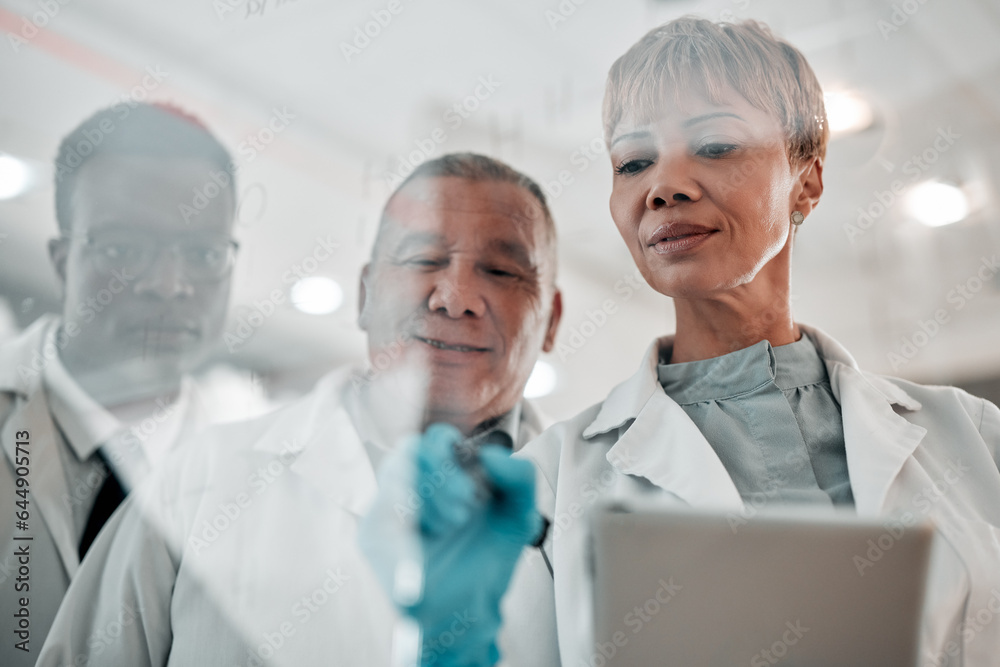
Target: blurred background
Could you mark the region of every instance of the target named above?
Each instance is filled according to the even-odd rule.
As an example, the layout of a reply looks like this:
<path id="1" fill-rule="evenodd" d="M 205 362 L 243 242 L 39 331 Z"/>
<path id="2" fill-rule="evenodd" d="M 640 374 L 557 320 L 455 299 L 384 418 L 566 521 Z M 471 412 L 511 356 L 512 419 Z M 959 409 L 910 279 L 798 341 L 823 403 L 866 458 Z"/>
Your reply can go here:
<path id="1" fill-rule="evenodd" d="M 512 0 L 474 3 L 455 0 L 369 0 L 346 3 L 309 0 L 0 0 L 0 340 L 11 337 L 45 312 L 57 310 L 60 297 L 45 245 L 56 234 L 52 165 L 60 139 L 95 110 L 123 100 L 171 102 L 203 118 L 240 163 L 239 253 L 227 333 L 204 371 L 204 383 L 234 419 L 288 401 L 337 365 L 364 362 L 364 338 L 356 325 L 358 274 L 370 251 L 380 209 L 399 173 L 443 152 L 472 150 L 500 157 L 544 184 L 560 234 L 560 279 L 566 308 L 556 350 L 538 365 L 527 390 L 552 418 L 566 418 L 605 396 L 610 387 L 633 373 L 651 339 L 674 330 L 671 304 L 643 284 L 608 214 L 611 169 L 601 138 L 600 109 L 605 75 L 612 62 L 651 27 L 686 13 L 727 20 L 759 18 L 805 53 L 826 91 L 833 136 L 825 167 L 826 194 L 796 238 L 793 310 L 797 320 L 822 328 L 849 348 L 863 368 L 928 383 L 955 384 L 1000 402 L 1000 4 L 995 0 Z M 267 318 L 253 314 L 275 288 L 291 297 Z M 278 134 L 265 129 L 276 114 L 289 122 Z M 337 252 L 322 262 L 314 252 L 333 243 Z"/>

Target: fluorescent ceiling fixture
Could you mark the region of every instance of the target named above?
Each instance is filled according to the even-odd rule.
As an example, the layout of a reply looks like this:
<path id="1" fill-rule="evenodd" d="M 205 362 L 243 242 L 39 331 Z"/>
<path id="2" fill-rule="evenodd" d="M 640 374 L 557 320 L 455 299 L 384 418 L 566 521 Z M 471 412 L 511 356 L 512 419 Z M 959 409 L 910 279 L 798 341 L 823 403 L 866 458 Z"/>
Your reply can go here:
<path id="1" fill-rule="evenodd" d="M 10 199 L 18 196 L 26 191 L 31 184 L 32 172 L 28 164 L 21 160 L 6 154 L 0 154 L 0 200 Z"/>
<path id="2" fill-rule="evenodd" d="M 916 220 L 930 227 L 937 227 L 954 223 L 966 218 L 970 211 L 969 201 L 964 192 L 956 186 L 949 184 L 933 181 L 928 181 L 914 186 L 905 196 L 905 202 L 908 213 Z"/>
<path id="3" fill-rule="evenodd" d="M 845 91 L 824 93 L 824 98 L 828 121 L 831 133 L 844 134 L 862 131 L 872 125 L 874 121 L 874 114 L 871 106 L 865 98 L 855 92 Z"/>
<path id="4" fill-rule="evenodd" d="M 305 313 L 319 315 L 332 313 L 338 309 L 343 302 L 343 291 L 338 283 L 328 277 L 308 277 L 297 281 L 290 290 L 291 303 L 299 310 Z"/>
<path id="5" fill-rule="evenodd" d="M 524 394 L 525 398 L 538 398 L 552 393 L 557 385 L 557 374 L 555 368 L 550 364 L 543 360 L 538 360 L 535 365 L 525 387 Z"/>

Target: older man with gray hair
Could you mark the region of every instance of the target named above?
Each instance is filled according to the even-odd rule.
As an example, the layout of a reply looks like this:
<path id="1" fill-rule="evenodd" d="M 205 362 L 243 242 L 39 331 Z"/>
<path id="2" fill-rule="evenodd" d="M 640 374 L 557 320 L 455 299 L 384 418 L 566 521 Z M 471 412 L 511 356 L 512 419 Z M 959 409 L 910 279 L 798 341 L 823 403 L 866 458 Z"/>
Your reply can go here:
<path id="1" fill-rule="evenodd" d="M 424 163 L 399 187 L 386 204 L 371 260 L 361 273 L 359 326 L 367 333 L 370 368 L 364 372 L 337 372 L 322 380 L 311 394 L 290 407 L 257 420 L 218 428 L 192 444 L 114 517 L 91 551 L 67 597 L 38 664 L 44 666 L 72 664 L 224 664 L 228 665 L 389 664 L 396 615 L 357 545 L 358 524 L 377 495 L 376 473 L 384 456 L 404 438 L 438 421 L 453 425 L 472 446 L 486 440 L 518 448 L 542 429 L 538 415 L 521 395 L 539 353 L 551 349 L 561 314 L 561 295 L 555 285 L 555 229 L 543 195 L 536 183 L 494 158 L 458 153 Z M 467 631 L 477 621 L 472 616 L 457 619 L 457 631 Z"/>

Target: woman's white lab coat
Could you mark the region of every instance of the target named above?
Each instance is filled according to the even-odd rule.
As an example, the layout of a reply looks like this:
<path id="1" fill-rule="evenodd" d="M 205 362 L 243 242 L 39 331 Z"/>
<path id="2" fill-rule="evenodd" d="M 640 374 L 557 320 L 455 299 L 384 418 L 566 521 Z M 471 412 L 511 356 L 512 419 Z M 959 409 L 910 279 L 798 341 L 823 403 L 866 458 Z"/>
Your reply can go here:
<path id="1" fill-rule="evenodd" d="M 810 335 L 827 367 L 832 389 L 841 406 L 849 472 L 858 515 L 865 517 L 897 516 L 933 520 L 943 537 L 934 553 L 921 648 L 926 665 L 996 666 L 1000 648 L 1000 412 L 995 405 L 953 387 L 926 386 L 863 372 L 842 345 L 813 327 L 800 327 Z M 553 523 L 544 547 L 554 567 L 554 583 L 536 549 L 526 551 L 505 602 L 506 614 L 501 646 L 510 665 L 549 665 L 557 647 L 551 645 L 553 619 L 558 631 L 558 651 L 564 666 L 594 665 L 589 577 L 586 562 L 586 510 L 598 499 L 649 494 L 650 482 L 668 497 L 695 507 L 747 513 L 736 487 L 715 452 L 685 412 L 659 386 L 656 371 L 659 347 L 672 342 L 666 337 L 651 345 L 638 372 L 612 390 L 605 401 L 550 429 L 519 453 L 535 462 L 539 470 L 539 508 Z M 540 610 L 544 596 L 554 596 L 554 611 L 529 614 L 517 613 L 531 604 Z"/>

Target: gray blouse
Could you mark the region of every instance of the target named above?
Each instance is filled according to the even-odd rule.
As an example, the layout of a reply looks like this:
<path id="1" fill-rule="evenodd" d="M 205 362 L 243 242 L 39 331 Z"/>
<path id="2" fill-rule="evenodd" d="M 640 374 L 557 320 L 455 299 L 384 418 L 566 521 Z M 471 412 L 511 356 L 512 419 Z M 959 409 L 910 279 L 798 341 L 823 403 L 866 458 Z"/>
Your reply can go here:
<path id="1" fill-rule="evenodd" d="M 797 342 L 773 348 L 766 339 L 750 347 L 715 358 L 683 363 L 658 365 L 659 380 L 666 393 L 677 402 L 700 429 L 727 469 L 744 501 L 786 503 L 839 504 L 854 505 L 849 479 L 840 407 L 831 390 L 826 368 L 809 337 L 805 333 Z"/>

